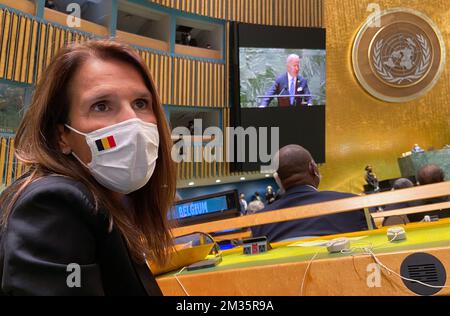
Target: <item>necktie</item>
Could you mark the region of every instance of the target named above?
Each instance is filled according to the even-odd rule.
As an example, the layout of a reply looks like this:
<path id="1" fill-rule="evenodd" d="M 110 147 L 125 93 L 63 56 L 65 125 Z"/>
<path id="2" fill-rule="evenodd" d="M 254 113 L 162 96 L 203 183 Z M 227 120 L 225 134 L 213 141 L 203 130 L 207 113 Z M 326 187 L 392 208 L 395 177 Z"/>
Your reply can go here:
<path id="1" fill-rule="evenodd" d="M 294 95 L 295 93 L 295 78 L 293 78 L 292 77 L 291 82 L 289 93 L 290 95 Z M 295 99 L 296 98 L 291 96 L 290 99 L 290 104 L 293 105 L 294 105 Z"/>

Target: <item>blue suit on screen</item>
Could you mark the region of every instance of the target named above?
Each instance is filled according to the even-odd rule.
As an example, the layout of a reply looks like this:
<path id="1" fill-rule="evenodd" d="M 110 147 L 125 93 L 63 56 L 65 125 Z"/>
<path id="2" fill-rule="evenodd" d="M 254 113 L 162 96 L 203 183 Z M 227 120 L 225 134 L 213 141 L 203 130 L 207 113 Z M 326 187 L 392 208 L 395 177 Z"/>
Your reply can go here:
<path id="1" fill-rule="evenodd" d="M 267 96 L 278 95 L 290 95 L 288 74 L 286 73 L 277 77 L 275 81 L 271 87 L 266 93 Z M 278 105 L 281 107 L 288 106 L 292 106 L 304 104 L 309 106 L 313 105 L 313 101 L 311 96 L 307 97 L 296 97 L 292 104 L 289 97 L 283 98 L 278 98 Z M 307 80 L 300 75 L 298 75 L 295 81 L 295 94 L 304 94 L 311 95 L 310 90 L 308 86 Z M 269 105 L 273 98 L 262 98 L 261 101 L 260 107 L 266 107 Z"/>

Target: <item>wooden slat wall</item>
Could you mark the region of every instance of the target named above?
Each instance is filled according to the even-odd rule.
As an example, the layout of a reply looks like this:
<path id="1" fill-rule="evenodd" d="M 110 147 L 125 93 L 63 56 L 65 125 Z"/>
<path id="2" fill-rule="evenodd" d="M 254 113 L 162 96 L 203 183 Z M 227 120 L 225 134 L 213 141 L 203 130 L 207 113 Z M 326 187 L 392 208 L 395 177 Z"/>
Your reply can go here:
<path id="1" fill-rule="evenodd" d="M 178 9 L 187 12 L 216 18 L 221 19 L 225 19 L 226 15 L 226 9 L 225 2 L 221 0 L 154 0 L 156 1 L 151 1 L 165 6 Z"/>
<path id="2" fill-rule="evenodd" d="M 33 81 L 37 31 L 38 27 L 37 22 L 27 17 L 5 9 L 0 9 L 0 78 L 25 83 L 32 83 Z"/>
<path id="3" fill-rule="evenodd" d="M 6 186 L 10 185 L 14 180 L 22 175 L 25 171 L 25 166 L 15 158 L 14 151 L 14 138 L 6 137 L 0 137 L 0 188 L 2 185 Z"/>
<path id="4" fill-rule="evenodd" d="M 156 54 L 148 51 L 140 50 L 136 50 L 145 62 L 149 69 L 156 86 L 159 95 L 161 99 L 162 104 L 172 104 L 172 69 L 173 65 L 171 57 L 166 55 Z"/>
<path id="5" fill-rule="evenodd" d="M 147 0 L 155 3 L 176 9 L 195 14 L 226 20 L 256 24 L 289 26 L 312 27 L 324 27 L 323 10 L 324 0 Z"/>
<path id="6" fill-rule="evenodd" d="M 63 47 L 72 42 L 77 43 L 83 42 L 87 40 L 92 37 L 85 34 L 70 30 L 64 29 L 58 26 L 47 23 L 40 23 L 39 26 L 40 33 L 38 46 L 37 71 L 37 79 L 39 79 L 43 71 L 47 66 L 50 62 L 53 56 Z"/>
<path id="7" fill-rule="evenodd" d="M 173 65 L 174 72 L 173 76 L 174 80 L 173 104 L 183 106 L 196 106 L 203 107 L 222 108 L 226 106 L 225 101 L 225 65 L 221 64 L 182 58 L 173 58 Z"/>

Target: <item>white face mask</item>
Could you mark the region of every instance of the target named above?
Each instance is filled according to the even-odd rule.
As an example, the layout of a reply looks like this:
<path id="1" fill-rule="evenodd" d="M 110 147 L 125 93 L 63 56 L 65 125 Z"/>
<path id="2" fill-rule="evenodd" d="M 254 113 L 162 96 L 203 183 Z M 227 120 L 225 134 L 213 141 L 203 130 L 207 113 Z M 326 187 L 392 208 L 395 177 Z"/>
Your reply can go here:
<path id="1" fill-rule="evenodd" d="M 88 169 L 96 180 L 105 187 L 113 191 L 125 194 L 135 191 L 143 187 L 149 180 L 153 174 L 158 156 L 159 136 L 157 125 L 144 122 L 138 118 L 132 119 L 87 133 L 83 133 L 65 124 L 65 126 L 75 132 L 86 137 L 86 141 L 91 150 L 92 158 L 91 162 L 86 165 L 73 151 L 72 153 L 76 159 Z"/>

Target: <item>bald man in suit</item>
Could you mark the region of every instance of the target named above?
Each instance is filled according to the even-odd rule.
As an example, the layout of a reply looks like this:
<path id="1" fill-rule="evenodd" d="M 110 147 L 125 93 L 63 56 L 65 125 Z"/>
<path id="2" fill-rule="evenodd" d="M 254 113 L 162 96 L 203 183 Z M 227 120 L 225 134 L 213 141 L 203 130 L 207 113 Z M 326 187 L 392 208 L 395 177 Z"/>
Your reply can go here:
<path id="1" fill-rule="evenodd" d="M 318 188 L 321 177 L 318 168 L 311 155 L 306 149 L 298 145 L 289 145 L 280 149 L 278 156 L 279 166 L 275 177 L 277 182 L 285 192 L 279 199 L 275 201 L 260 212 L 264 212 L 282 209 L 297 206 L 317 203 L 327 201 L 352 197 L 356 195 L 348 193 L 344 193 L 332 191 L 319 191 Z M 280 241 L 293 238 L 329 235 L 356 231 L 367 230 L 368 226 L 363 209 L 359 210 L 320 216 L 257 226 L 251 228 L 253 237 L 266 236 L 269 241 Z"/>

